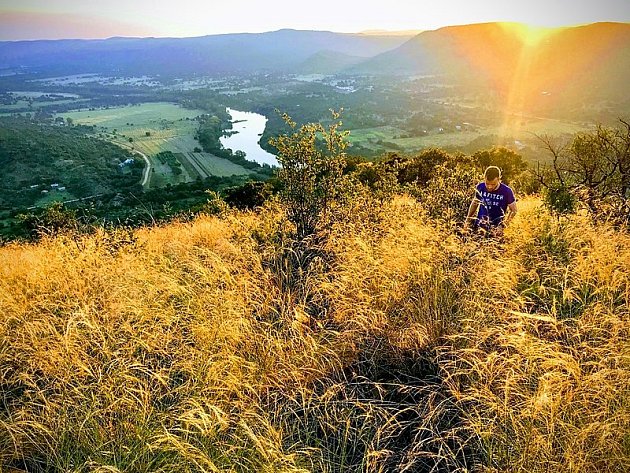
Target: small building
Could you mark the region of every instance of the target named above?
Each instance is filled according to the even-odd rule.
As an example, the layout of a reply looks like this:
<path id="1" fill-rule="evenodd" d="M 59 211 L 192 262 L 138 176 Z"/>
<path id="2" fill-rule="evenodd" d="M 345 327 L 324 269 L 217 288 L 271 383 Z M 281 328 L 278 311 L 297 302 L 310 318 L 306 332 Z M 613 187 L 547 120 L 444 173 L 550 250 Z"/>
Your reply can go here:
<path id="1" fill-rule="evenodd" d="M 49 186 L 54 189 L 55 189 L 59 187 L 59 184 L 58 183 L 54 183 Z"/>
<path id="2" fill-rule="evenodd" d="M 526 146 L 520 141 L 515 139 L 514 144 L 518 150 L 521 150 L 525 148 Z"/>
<path id="3" fill-rule="evenodd" d="M 56 189 L 60 192 L 62 192 L 66 190 L 66 187 L 65 186 L 61 186 Z"/>

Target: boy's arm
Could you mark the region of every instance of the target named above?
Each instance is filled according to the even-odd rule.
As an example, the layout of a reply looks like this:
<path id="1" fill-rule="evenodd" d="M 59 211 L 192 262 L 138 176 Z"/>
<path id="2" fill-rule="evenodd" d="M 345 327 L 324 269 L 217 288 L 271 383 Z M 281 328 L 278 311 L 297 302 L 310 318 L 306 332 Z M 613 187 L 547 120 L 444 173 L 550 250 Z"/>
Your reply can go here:
<path id="1" fill-rule="evenodd" d="M 512 219 L 513 219 L 517 212 L 517 209 L 516 202 L 512 202 L 512 203 L 508 205 L 508 212 L 504 220 L 503 225 L 507 226 Z"/>
<path id="2" fill-rule="evenodd" d="M 478 210 L 480 203 L 480 201 L 475 197 L 471 202 L 469 207 L 468 212 L 465 223 L 464 224 L 464 229 L 467 229 L 469 226 L 471 221 L 475 220 L 477 215 Z"/>

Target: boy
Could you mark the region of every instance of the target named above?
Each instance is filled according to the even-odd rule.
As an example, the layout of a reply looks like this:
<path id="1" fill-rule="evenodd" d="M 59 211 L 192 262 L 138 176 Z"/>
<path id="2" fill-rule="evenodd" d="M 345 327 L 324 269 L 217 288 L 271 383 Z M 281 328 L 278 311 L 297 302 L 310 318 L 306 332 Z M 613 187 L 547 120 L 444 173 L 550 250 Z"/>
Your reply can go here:
<path id="1" fill-rule="evenodd" d="M 479 183 L 476 187 L 475 196 L 470 204 L 466 221 L 464 225 L 464 229 L 466 232 L 472 222 L 474 229 L 481 228 L 491 234 L 501 236 L 504 228 L 517 213 L 516 202 L 513 191 L 510 187 L 501 182 L 501 172 L 499 168 L 495 166 L 490 166 L 485 170 L 484 177 L 484 181 Z"/>

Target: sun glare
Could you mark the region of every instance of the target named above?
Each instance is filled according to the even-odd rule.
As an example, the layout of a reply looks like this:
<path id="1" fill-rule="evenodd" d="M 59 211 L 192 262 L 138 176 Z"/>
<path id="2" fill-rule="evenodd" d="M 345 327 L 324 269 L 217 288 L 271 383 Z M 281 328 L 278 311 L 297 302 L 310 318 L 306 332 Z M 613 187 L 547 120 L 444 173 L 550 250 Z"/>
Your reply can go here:
<path id="1" fill-rule="evenodd" d="M 514 23 L 501 23 L 502 27 L 517 36 L 522 41 L 521 53 L 517 60 L 507 92 L 504 110 L 504 119 L 499 133 L 501 137 L 513 136 L 519 129 L 518 123 L 522 121 L 529 94 L 535 85 L 525 79 L 531 77 L 530 73 L 538 48 L 545 39 L 560 28 L 544 27 Z"/>
<path id="2" fill-rule="evenodd" d="M 558 28 L 545 27 L 523 24 L 507 23 L 503 23 L 502 26 L 518 35 L 525 46 L 533 47 L 539 44 L 547 36 Z"/>

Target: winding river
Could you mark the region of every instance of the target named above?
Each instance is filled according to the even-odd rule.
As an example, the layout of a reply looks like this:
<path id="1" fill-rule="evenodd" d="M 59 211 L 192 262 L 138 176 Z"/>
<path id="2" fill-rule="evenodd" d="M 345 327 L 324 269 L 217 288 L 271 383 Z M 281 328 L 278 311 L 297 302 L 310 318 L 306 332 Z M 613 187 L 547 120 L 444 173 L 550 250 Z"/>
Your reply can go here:
<path id="1" fill-rule="evenodd" d="M 240 111 L 228 108 L 227 111 L 231 115 L 233 123 L 232 131 L 237 132 L 227 137 L 220 138 L 223 147 L 231 149 L 235 152 L 239 150 L 246 153 L 246 159 L 262 164 L 267 164 L 273 166 L 279 166 L 278 162 L 275 156 L 261 148 L 259 144 L 260 136 L 264 131 L 267 120 L 267 118 L 257 113 Z"/>

